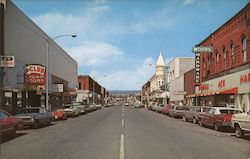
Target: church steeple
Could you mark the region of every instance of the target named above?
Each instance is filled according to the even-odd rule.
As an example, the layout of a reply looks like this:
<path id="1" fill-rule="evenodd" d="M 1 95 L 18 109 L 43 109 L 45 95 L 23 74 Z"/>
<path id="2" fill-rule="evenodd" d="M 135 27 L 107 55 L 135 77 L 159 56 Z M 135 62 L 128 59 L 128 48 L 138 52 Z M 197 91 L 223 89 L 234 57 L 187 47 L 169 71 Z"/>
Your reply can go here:
<path id="1" fill-rule="evenodd" d="M 160 50 L 160 54 L 157 61 L 156 66 L 165 66 L 165 62 L 162 54 L 162 50 Z"/>

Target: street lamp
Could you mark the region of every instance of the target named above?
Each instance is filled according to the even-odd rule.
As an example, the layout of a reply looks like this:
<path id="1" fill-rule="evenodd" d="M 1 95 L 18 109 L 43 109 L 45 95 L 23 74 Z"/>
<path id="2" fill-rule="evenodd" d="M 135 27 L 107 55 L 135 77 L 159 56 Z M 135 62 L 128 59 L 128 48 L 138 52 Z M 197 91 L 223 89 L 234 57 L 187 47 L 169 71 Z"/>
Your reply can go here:
<path id="1" fill-rule="evenodd" d="M 56 39 L 62 37 L 66 36 L 70 36 L 74 38 L 78 35 L 74 34 L 71 34 L 69 35 L 60 35 L 55 37 L 51 39 L 46 39 L 47 44 L 47 48 L 46 61 L 46 107 L 47 111 L 50 111 L 48 100 L 49 86 L 49 44 Z"/>

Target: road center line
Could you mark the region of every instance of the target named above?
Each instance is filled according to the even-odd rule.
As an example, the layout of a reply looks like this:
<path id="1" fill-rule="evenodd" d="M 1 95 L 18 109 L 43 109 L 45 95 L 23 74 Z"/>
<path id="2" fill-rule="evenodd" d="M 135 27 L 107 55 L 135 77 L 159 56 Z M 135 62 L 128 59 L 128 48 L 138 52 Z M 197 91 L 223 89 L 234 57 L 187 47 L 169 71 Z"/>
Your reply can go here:
<path id="1" fill-rule="evenodd" d="M 124 126 L 124 119 L 122 119 L 122 126 Z"/>
<path id="2" fill-rule="evenodd" d="M 119 159 L 124 159 L 124 136 L 125 135 L 121 134 L 120 147 L 120 152 Z"/>
<path id="3" fill-rule="evenodd" d="M 122 117 L 124 117 L 124 113 L 122 113 Z"/>

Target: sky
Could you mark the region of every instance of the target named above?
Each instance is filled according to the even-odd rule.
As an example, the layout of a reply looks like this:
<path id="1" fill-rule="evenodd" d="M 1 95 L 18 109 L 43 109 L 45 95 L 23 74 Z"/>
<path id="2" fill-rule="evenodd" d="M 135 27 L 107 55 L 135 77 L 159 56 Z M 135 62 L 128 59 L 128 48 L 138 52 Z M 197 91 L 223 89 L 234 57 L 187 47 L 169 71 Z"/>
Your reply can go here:
<path id="1" fill-rule="evenodd" d="M 59 35 L 66 34 L 77 34 L 77 38 L 63 37 L 55 40 L 64 50 L 78 62 L 78 75 L 89 75 L 95 79 L 101 85 L 109 90 L 140 90 L 143 84 L 147 82 L 154 73 L 155 69 L 154 64 L 155 64 L 161 49 L 163 53 L 166 64 L 174 57 L 194 57 L 192 51 L 192 47 L 201 42 L 213 32 L 243 8 L 248 2 L 248 0 L 12 0 L 17 7 L 21 10 L 52 38 Z"/>

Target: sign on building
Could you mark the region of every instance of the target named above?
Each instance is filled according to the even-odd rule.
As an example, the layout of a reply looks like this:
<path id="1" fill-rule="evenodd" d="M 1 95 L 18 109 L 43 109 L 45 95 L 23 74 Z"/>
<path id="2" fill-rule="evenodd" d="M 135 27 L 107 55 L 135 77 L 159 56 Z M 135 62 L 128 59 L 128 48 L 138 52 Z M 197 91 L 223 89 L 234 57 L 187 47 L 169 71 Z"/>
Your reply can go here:
<path id="1" fill-rule="evenodd" d="M 24 78 L 25 85 L 27 90 L 45 90 L 46 78 L 46 68 L 44 66 L 35 64 L 31 64 L 26 66 L 24 72 L 25 75 L 24 76 L 25 80 Z"/>
<path id="2" fill-rule="evenodd" d="M 196 46 L 192 48 L 192 51 L 196 53 L 197 52 L 211 52 L 209 53 L 213 52 L 213 47 L 209 46 Z"/>
<path id="3" fill-rule="evenodd" d="M 63 92 L 63 84 L 52 84 L 52 92 Z"/>
<path id="4" fill-rule="evenodd" d="M 15 57 L 14 56 L 2 55 L 0 57 L 0 67 L 15 67 Z"/>
<path id="5" fill-rule="evenodd" d="M 196 84 L 200 83 L 200 52 L 196 52 L 195 55 L 195 82 Z"/>

